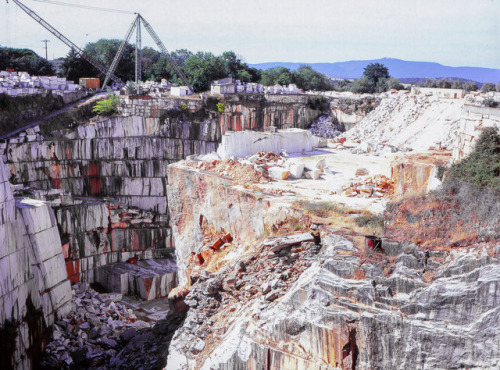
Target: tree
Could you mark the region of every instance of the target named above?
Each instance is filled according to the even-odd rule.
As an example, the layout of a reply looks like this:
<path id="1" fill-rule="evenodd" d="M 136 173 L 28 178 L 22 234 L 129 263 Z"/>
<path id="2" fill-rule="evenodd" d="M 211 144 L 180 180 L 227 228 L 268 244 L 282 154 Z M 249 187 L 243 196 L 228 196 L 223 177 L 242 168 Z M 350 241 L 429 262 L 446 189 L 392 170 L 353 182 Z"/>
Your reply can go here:
<path id="1" fill-rule="evenodd" d="M 324 91 L 332 89 L 332 84 L 328 77 L 323 74 L 313 70 L 311 66 L 307 65 L 300 65 L 297 71 L 292 72 L 293 81 L 300 89 L 307 90 Z"/>
<path id="2" fill-rule="evenodd" d="M 371 81 L 366 77 L 361 78 L 354 81 L 351 87 L 351 91 L 355 93 L 369 93 L 373 92 L 374 88 L 374 87 Z"/>
<path id="3" fill-rule="evenodd" d="M 189 80 L 195 92 L 209 91 L 212 81 L 226 77 L 222 59 L 209 52 L 199 52 L 189 57 L 184 64 L 183 69 L 186 76 Z"/>
<path id="4" fill-rule="evenodd" d="M 397 78 L 389 78 L 387 81 L 387 87 L 390 91 L 392 89 L 399 90 L 403 90 L 404 88 L 404 87 Z"/>
<path id="5" fill-rule="evenodd" d="M 292 75 L 291 71 L 287 68 L 280 66 L 272 68 L 262 71 L 261 84 L 268 86 L 272 86 L 277 84 L 284 85 L 291 83 L 292 79 Z"/>
<path id="6" fill-rule="evenodd" d="M 100 72 L 95 68 L 88 62 L 84 59 L 79 56 L 72 48 L 65 58 L 61 66 L 61 71 L 60 76 L 65 77 L 69 80 L 73 81 L 76 83 L 78 83 L 80 77 L 88 77 L 97 76 Z"/>
<path id="7" fill-rule="evenodd" d="M 491 91 L 495 91 L 496 88 L 494 84 L 492 83 L 484 83 L 482 86 L 480 91 L 483 93 L 486 93 Z"/>
<path id="8" fill-rule="evenodd" d="M 101 39 L 96 42 L 90 43 L 85 46 L 84 51 L 88 53 L 92 57 L 105 67 L 109 68 L 112 63 L 122 41 L 117 39 Z M 135 80 L 135 49 L 132 44 L 126 43 L 124 51 L 114 74 L 125 82 L 129 80 Z M 100 77 L 103 78 L 102 74 Z"/>
<path id="9" fill-rule="evenodd" d="M 370 63 L 364 68 L 364 72 L 363 74 L 367 79 L 373 87 L 377 86 L 378 81 L 383 78 L 387 79 L 391 77 L 390 76 L 387 67 L 386 68 L 383 64 L 377 63 Z"/>
<path id="10" fill-rule="evenodd" d="M 33 51 L 29 49 L 21 49 L 0 47 L 0 70 L 11 69 L 27 72 L 31 75 L 54 75 L 55 71 L 52 65 L 45 59 L 39 56 Z"/>
<path id="11" fill-rule="evenodd" d="M 476 91 L 478 90 L 478 86 L 477 86 L 476 82 L 472 81 L 467 81 L 464 85 L 464 89 L 467 91 Z"/>
<path id="12" fill-rule="evenodd" d="M 476 143 L 474 151 L 466 158 L 451 167 L 449 179 L 457 178 L 471 183 L 480 188 L 485 187 L 500 190 L 500 135 L 498 129 L 494 127 L 489 127 L 484 130 L 479 137 Z"/>

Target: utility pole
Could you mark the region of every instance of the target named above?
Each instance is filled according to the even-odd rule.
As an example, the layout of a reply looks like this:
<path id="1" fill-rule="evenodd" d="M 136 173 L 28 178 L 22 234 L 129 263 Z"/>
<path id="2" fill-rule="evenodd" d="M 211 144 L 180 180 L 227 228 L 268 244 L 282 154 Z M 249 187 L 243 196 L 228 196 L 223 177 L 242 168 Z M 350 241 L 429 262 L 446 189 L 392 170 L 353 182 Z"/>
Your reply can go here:
<path id="1" fill-rule="evenodd" d="M 48 60 L 48 45 L 47 45 L 50 40 L 44 39 L 46 40 L 42 40 L 40 41 L 45 43 L 45 48 L 44 46 L 46 56 L 46 60 Z"/>

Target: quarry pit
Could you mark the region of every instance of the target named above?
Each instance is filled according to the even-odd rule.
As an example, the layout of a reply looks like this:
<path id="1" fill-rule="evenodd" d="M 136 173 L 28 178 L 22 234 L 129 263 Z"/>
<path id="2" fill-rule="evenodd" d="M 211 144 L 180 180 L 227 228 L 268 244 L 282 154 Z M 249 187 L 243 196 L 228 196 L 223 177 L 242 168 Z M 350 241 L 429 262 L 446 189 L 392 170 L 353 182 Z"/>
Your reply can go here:
<path id="1" fill-rule="evenodd" d="M 330 97 L 328 110 L 311 109 L 307 96 L 275 96 L 253 99 L 236 95 L 226 99 L 223 113 L 210 108 L 202 99 L 121 97 L 119 115 L 84 119 L 71 127 L 54 120 L 31 127 L 0 143 L 0 207 L 2 335 L 12 342 L 4 368 L 58 367 L 109 368 L 226 369 L 295 368 L 306 369 L 431 368 L 495 368 L 500 360 L 498 326 L 500 311 L 498 243 L 423 248 L 422 241 L 387 238 L 384 227 L 406 228 L 400 217 L 387 214 L 387 205 L 436 190 L 440 187 L 439 168 L 470 154 L 481 126 L 499 126 L 499 110 L 475 107 L 470 98 L 446 100 L 431 96 L 410 96 L 401 92 L 364 97 L 368 102 L 379 101 L 371 112 L 356 111 L 357 102 Z M 354 127 L 333 139 L 317 138 L 308 129 L 313 121 L 334 115 Z M 370 248 L 370 238 L 381 241 L 382 248 Z M 84 115 L 75 108 L 74 117 Z"/>

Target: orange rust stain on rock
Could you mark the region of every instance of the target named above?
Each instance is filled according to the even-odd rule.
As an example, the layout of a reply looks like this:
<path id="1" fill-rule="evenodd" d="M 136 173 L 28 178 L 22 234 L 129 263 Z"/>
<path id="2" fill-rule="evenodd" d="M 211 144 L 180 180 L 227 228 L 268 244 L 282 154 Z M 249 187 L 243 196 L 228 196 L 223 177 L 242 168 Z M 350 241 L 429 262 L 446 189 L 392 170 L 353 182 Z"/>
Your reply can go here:
<path id="1" fill-rule="evenodd" d="M 87 169 L 87 176 L 99 176 L 99 168 L 97 162 L 89 162 Z"/>
<path id="2" fill-rule="evenodd" d="M 74 261 L 66 261 L 66 265 L 67 275 L 68 278 L 72 284 L 76 283 L 80 281 L 80 262 L 81 261 L 78 260 Z"/>
<path id="3" fill-rule="evenodd" d="M 53 188 L 58 189 L 62 189 L 62 181 L 60 178 L 60 173 L 61 167 L 60 169 L 60 164 L 55 163 L 51 163 L 49 167 L 49 172 L 48 176 L 51 182 Z"/>

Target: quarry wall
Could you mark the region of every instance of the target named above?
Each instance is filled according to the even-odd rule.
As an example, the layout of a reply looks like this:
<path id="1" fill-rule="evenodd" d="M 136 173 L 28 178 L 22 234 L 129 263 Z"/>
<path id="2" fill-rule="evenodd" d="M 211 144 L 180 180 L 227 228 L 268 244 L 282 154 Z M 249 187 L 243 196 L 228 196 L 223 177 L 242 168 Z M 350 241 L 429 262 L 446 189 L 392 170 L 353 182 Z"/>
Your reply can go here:
<path id="1" fill-rule="evenodd" d="M 219 251 L 221 264 L 202 264 L 207 271 L 202 272 L 185 301 L 190 307 L 184 326 L 176 332 L 170 348 L 167 369 L 177 369 L 181 365 L 193 368 L 241 369 L 286 368 L 316 369 L 412 368 L 417 364 L 423 368 L 476 367 L 496 367 L 500 353 L 497 344 L 499 340 L 497 317 L 500 313 L 499 280 L 495 277 L 500 265 L 497 255 L 500 245 L 490 250 L 422 250 L 411 244 L 399 244 L 383 239 L 383 252 L 364 254 L 361 247 L 333 229 L 319 226 L 321 246 L 308 242 L 291 246 L 285 237 L 273 236 L 261 242 L 267 234 L 259 234 L 263 226 L 269 226 L 285 217 L 278 198 L 236 186 L 222 177 L 185 167 L 180 163 L 168 167 L 170 176 L 177 179 L 168 186 L 172 225 L 179 261 L 186 260 L 192 252 L 198 253 L 204 242 L 200 219 L 206 219 L 214 228 L 229 231 L 235 236 L 238 253 Z M 292 271 L 305 263 L 307 267 L 295 281 Z M 219 305 L 209 297 L 217 294 L 223 303 Z M 305 251 L 311 251 L 304 259 L 298 256 Z"/>
<path id="2" fill-rule="evenodd" d="M 453 161 L 459 161 L 468 156 L 474 149 L 476 141 L 484 128 L 491 127 L 496 127 L 500 129 L 500 109 L 496 108 L 480 107 L 472 105 L 464 104 L 457 134 L 456 143 L 453 149 Z"/>
<path id="3" fill-rule="evenodd" d="M 17 208 L 4 164 L 0 160 L 0 261 L 1 281 L 0 285 L 1 323 L 0 333 L 2 344 L 1 368 L 12 368 L 21 369 L 32 368 L 38 361 L 51 324 L 69 312 L 71 295 L 71 288 L 65 272 L 63 255 L 54 214 L 51 208 L 40 202 L 33 201 L 25 203 L 19 201 Z"/>

